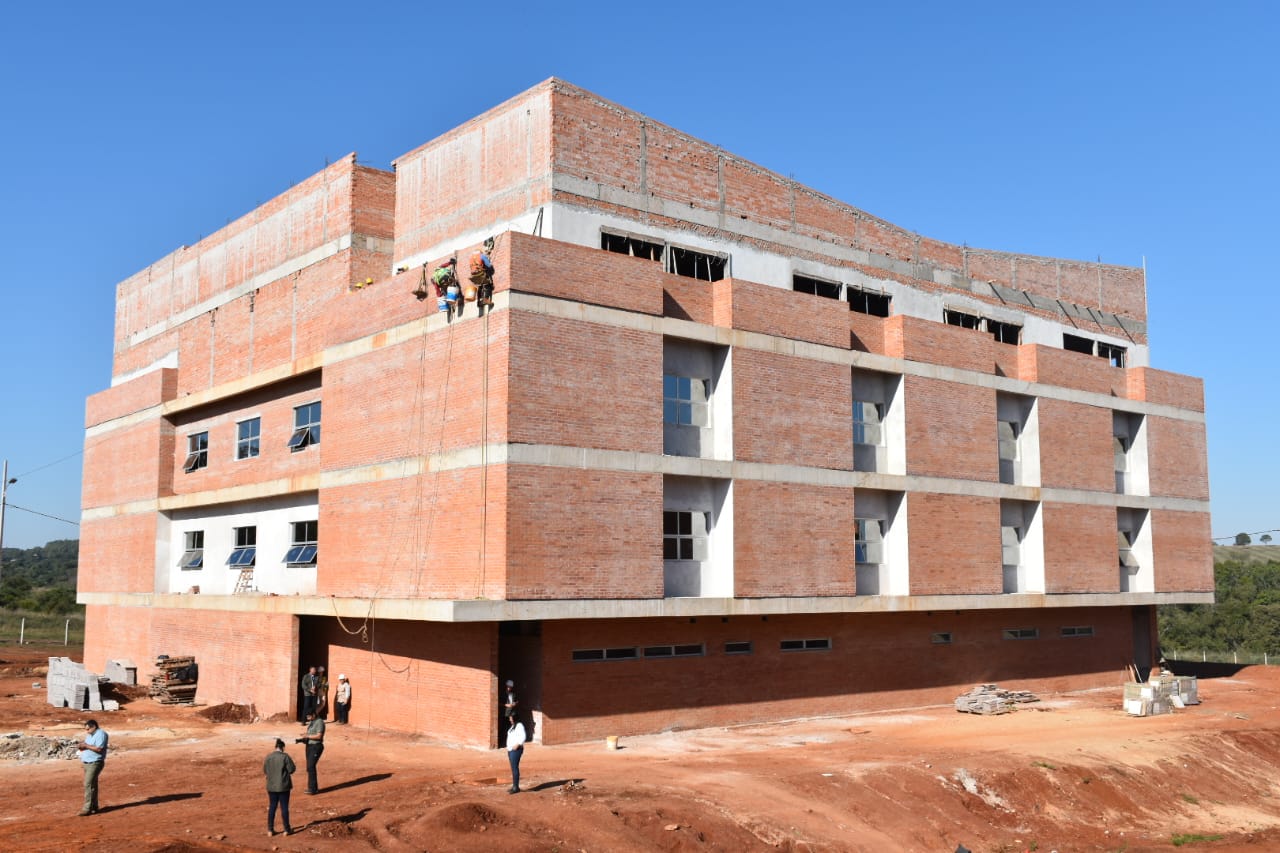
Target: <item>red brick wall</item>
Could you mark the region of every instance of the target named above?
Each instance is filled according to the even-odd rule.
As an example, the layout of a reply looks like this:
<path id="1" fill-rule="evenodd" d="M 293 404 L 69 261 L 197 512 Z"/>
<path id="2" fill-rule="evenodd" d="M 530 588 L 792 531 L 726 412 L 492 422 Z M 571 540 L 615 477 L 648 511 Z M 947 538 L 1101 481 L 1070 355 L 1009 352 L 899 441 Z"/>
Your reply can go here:
<path id="1" fill-rule="evenodd" d="M 715 324 L 747 331 L 759 332 L 790 339 L 815 343 L 847 349 L 850 345 L 849 308 L 844 302 L 742 280 L 724 279 L 714 284 Z"/>
<path id="2" fill-rule="evenodd" d="M 510 314 L 509 404 L 510 442 L 551 444 L 654 453 L 662 453 L 662 337 L 656 334 L 512 310 Z"/>
<path id="3" fill-rule="evenodd" d="M 157 517 L 147 512 L 99 519 L 83 519 L 80 528 L 77 592 L 155 592 L 155 580 L 157 529 Z"/>
<path id="4" fill-rule="evenodd" d="M 508 528 L 512 531 L 507 550 L 507 599 L 604 598 L 661 598 L 663 594 L 662 521 L 662 475 L 518 465 L 508 466 Z"/>
<path id="5" fill-rule="evenodd" d="M 652 315 L 663 314 L 663 285 L 671 276 L 663 272 L 659 263 L 603 250 L 539 238 L 512 231 L 509 236 L 511 250 L 509 280 L 512 289 L 521 292 L 541 294 L 588 304 L 601 305 Z"/>
<path id="6" fill-rule="evenodd" d="M 663 279 L 663 312 L 665 316 L 706 324 L 714 324 L 714 299 L 713 288 L 710 283 L 674 275 L 665 275 Z"/>
<path id="7" fill-rule="evenodd" d="M 1113 410 L 1051 398 L 1040 398 L 1038 402 L 1041 481 L 1043 487 L 1082 489 L 1115 493 L 1115 471 L 1113 441 Z"/>
<path id="8" fill-rule="evenodd" d="M 1155 590 L 1163 592 L 1180 592 L 1184 591 L 1205 592 L 1214 590 L 1214 567 L 1212 549 L 1210 515 L 1206 512 L 1186 512 L 1153 508 L 1150 513 L 1155 567 Z"/>
<path id="9" fill-rule="evenodd" d="M 806 596 L 850 596 L 855 594 L 853 525 L 854 497 L 852 489 L 739 479 L 733 486 L 734 531 L 734 596 L 739 597 Z"/>
<path id="10" fill-rule="evenodd" d="M 909 594 L 914 595 L 977 594 L 1000 594 L 1003 586 L 999 499 L 919 492 L 911 494 L 907 499 L 909 540 Z"/>
<path id="11" fill-rule="evenodd" d="M 851 333 L 851 345 L 854 350 L 865 352 L 887 355 L 885 332 L 886 320 L 857 312 L 849 311 L 849 318 Z"/>
<path id="12" fill-rule="evenodd" d="M 901 331 L 886 341 L 889 355 L 913 361 L 945 365 L 989 374 L 994 371 L 995 349 L 998 345 L 990 335 L 984 332 L 903 315 L 896 315 L 886 320 L 886 324 Z"/>
<path id="13" fill-rule="evenodd" d="M 1132 399 L 1165 404 L 1200 412 L 1204 412 L 1204 392 L 1202 379 L 1144 367 L 1127 368 L 1128 388 L 1128 397 Z"/>
<path id="14" fill-rule="evenodd" d="M 303 649 L 298 674 L 292 679 L 295 690 L 304 666 L 325 665 L 330 679 L 330 708 L 339 674 L 346 674 L 352 687 L 350 725 L 386 729 L 482 747 L 496 746 L 496 628 L 491 624 L 412 623 L 407 621 L 343 619 L 340 626 L 336 620 L 308 617 L 303 620 Z"/>
<path id="15" fill-rule="evenodd" d="M 583 622 L 548 622 L 543 624 L 543 740 L 549 744 L 644 733 L 928 704 L 948 704 L 975 684 L 996 682 L 1007 688 L 1043 692 L 1115 685 L 1122 677 L 1119 662 L 1133 658 L 1132 620 L 1128 607 L 1026 611 L 943 611 L 934 613 L 737 616 L 722 618 L 598 620 Z M 572 650 L 678 643 L 705 643 L 706 656 L 574 663 Z M 780 640 L 831 638 L 831 651 L 781 652 Z M 1001 639 L 1004 628 L 1038 628 L 1039 639 L 1015 641 Z M 724 655 L 724 641 L 751 641 L 753 654 Z M 1062 638 L 1062 626 L 1093 626 L 1094 637 Z M 950 632 L 954 641 L 946 646 L 931 643 L 933 632 Z"/>
<path id="16" fill-rule="evenodd" d="M 1174 497 L 1209 500 L 1207 441 L 1204 424 L 1151 415 L 1146 418 L 1150 491 L 1153 496 Z"/>
<path id="17" fill-rule="evenodd" d="M 172 493 L 183 495 L 214 489 L 245 485 L 319 471 L 323 449 L 331 435 L 330 426 L 340 423 L 327 412 L 327 404 L 322 406 L 321 443 L 295 452 L 287 446 L 294 428 L 294 407 L 323 399 L 319 373 L 313 373 L 291 381 L 222 400 L 210 405 L 173 415 L 173 452 L 160 460 L 172 482 Z M 236 460 L 237 422 L 255 416 L 260 418 L 260 456 Z M 188 473 L 183 469 L 189 448 L 188 436 L 203 431 L 209 432 L 208 466 Z"/>
<path id="18" fill-rule="evenodd" d="M 1125 369 L 1112 367 L 1107 360 L 1091 355 L 1037 345 L 1024 345 L 1019 348 L 1020 354 L 1020 379 L 1125 398 L 1128 392 L 1127 374 Z"/>
<path id="19" fill-rule="evenodd" d="M 505 584 L 504 552 L 506 532 L 505 504 L 506 486 L 504 466 L 491 466 L 487 469 L 468 468 L 325 489 L 320 491 L 319 556 L 317 563 L 317 592 L 323 595 L 444 599 L 511 598 Z"/>
<path id="20" fill-rule="evenodd" d="M 89 397 L 86 406 L 85 424 L 87 428 L 155 406 L 172 399 L 176 394 L 177 369 L 165 368 L 149 372 Z"/>
<path id="21" fill-rule="evenodd" d="M 848 366 L 814 361 L 739 347 L 733 354 L 733 428 L 734 456 L 738 461 L 799 465 L 852 471 L 852 393 L 850 372 Z"/>
<path id="22" fill-rule="evenodd" d="M 172 492 L 172 462 L 174 454 L 174 435 L 172 427 L 165 421 L 158 417 L 139 423 L 88 436 L 85 442 L 81 505 L 86 509 L 149 499 Z"/>
<path id="23" fill-rule="evenodd" d="M 1116 511 L 1114 507 L 1044 502 L 1042 508 L 1044 539 L 1045 593 L 1052 594 L 1102 592 L 1119 593 Z"/>
<path id="24" fill-rule="evenodd" d="M 906 425 L 907 474 L 998 482 L 999 466 L 996 426 L 996 395 L 993 389 L 959 384 L 912 375 L 904 377 Z"/>

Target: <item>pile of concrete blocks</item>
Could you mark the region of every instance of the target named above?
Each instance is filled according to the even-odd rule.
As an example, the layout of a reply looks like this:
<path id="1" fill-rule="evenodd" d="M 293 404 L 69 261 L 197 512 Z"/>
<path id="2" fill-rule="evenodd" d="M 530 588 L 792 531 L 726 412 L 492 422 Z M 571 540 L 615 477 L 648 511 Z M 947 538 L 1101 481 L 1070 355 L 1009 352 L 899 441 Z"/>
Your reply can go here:
<path id="1" fill-rule="evenodd" d="M 1127 682 L 1124 689 L 1124 710 L 1132 716 L 1150 716 L 1170 713 L 1176 708 L 1199 704 L 1198 691 L 1198 682 L 1194 676 L 1176 676 L 1166 671 L 1161 673 L 1153 680 L 1146 682 Z"/>
<path id="2" fill-rule="evenodd" d="M 100 677 L 88 671 L 84 665 L 65 657 L 50 657 L 49 662 L 49 669 L 47 681 L 47 696 L 49 704 L 59 708 L 63 707 L 81 710 L 118 710 L 119 706 L 115 700 L 102 700 L 99 687 Z"/>
<path id="3" fill-rule="evenodd" d="M 982 684 L 955 699 L 955 709 L 960 712 L 988 715 L 1002 714 L 1014 711 L 1017 704 L 1038 702 L 1040 698 L 1027 691 L 1013 691 L 1000 689 L 997 684 Z"/>
<path id="4" fill-rule="evenodd" d="M 137 666 L 129 659 L 109 660 L 106 667 L 105 675 L 108 680 L 114 683 L 129 685 L 137 685 Z"/>

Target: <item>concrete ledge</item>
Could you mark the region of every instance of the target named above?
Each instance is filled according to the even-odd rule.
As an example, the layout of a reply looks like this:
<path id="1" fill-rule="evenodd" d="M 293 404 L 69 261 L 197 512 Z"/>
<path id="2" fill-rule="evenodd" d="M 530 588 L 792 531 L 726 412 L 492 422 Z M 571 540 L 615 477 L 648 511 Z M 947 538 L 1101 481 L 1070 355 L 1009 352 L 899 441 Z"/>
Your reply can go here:
<path id="1" fill-rule="evenodd" d="M 345 619 L 370 618 L 455 623 L 537 620 L 640 618 L 679 618 L 701 616 L 746 616 L 854 613 L 919 612 L 938 610 L 1013 610 L 1214 603 L 1213 592 L 1165 592 L 1157 593 L 1115 593 L 899 596 L 811 597 L 747 599 L 728 598 L 675 598 L 659 599 L 507 601 L 491 600 L 372 599 L 318 596 L 228 595 L 116 593 L 79 593 L 77 602 L 84 605 L 291 614 L 302 616 L 339 616 Z"/>

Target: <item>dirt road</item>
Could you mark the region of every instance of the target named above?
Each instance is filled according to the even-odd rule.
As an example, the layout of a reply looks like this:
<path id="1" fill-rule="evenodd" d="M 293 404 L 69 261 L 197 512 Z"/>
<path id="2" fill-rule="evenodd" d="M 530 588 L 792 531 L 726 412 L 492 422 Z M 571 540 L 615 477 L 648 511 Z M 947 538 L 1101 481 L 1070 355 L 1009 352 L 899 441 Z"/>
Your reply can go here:
<path id="1" fill-rule="evenodd" d="M 118 711 L 93 714 L 110 733 L 112 753 L 101 778 L 101 814 L 78 818 L 82 775 L 77 761 L 0 752 L 0 850 L 173 852 L 239 850 L 326 851 L 921 851 L 1036 851 L 1280 850 L 1280 671 L 1258 666 L 1200 682 L 1201 704 L 1158 718 L 1130 718 L 1121 711 L 1119 679 L 1115 690 L 1050 696 L 1006 716 L 974 716 L 941 707 L 624 739 L 616 752 L 599 743 L 527 748 L 522 768 L 524 793 L 508 796 L 509 777 L 504 752 L 455 747 L 385 732 L 331 725 L 319 771 L 321 794 L 306 796 L 299 725 L 288 721 L 216 722 L 201 715 L 200 708 L 161 705 L 140 696 Z M 77 650 L 0 646 L 0 733 L 75 738 L 89 713 L 54 708 L 45 702 L 44 668 L 50 653 L 80 659 Z M 262 761 L 280 735 L 300 767 L 292 803 L 294 836 L 267 838 Z"/>

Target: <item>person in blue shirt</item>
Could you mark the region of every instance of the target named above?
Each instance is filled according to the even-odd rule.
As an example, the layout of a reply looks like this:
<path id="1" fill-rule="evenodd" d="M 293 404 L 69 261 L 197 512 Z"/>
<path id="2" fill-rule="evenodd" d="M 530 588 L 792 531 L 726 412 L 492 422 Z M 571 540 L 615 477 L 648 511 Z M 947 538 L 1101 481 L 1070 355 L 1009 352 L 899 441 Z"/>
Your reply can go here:
<path id="1" fill-rule="evenodd" d="M 86 816 L 98 813 L 99 809 L 98 794 L 98 779 L 105 765 L 109 738 L 107 732 L 99 727 L 96 720 L 90 719 L 85 723 L 86 735 L 83 741 L 77 745 L 84 771 L 84 801 L 79 816 Z"/>

